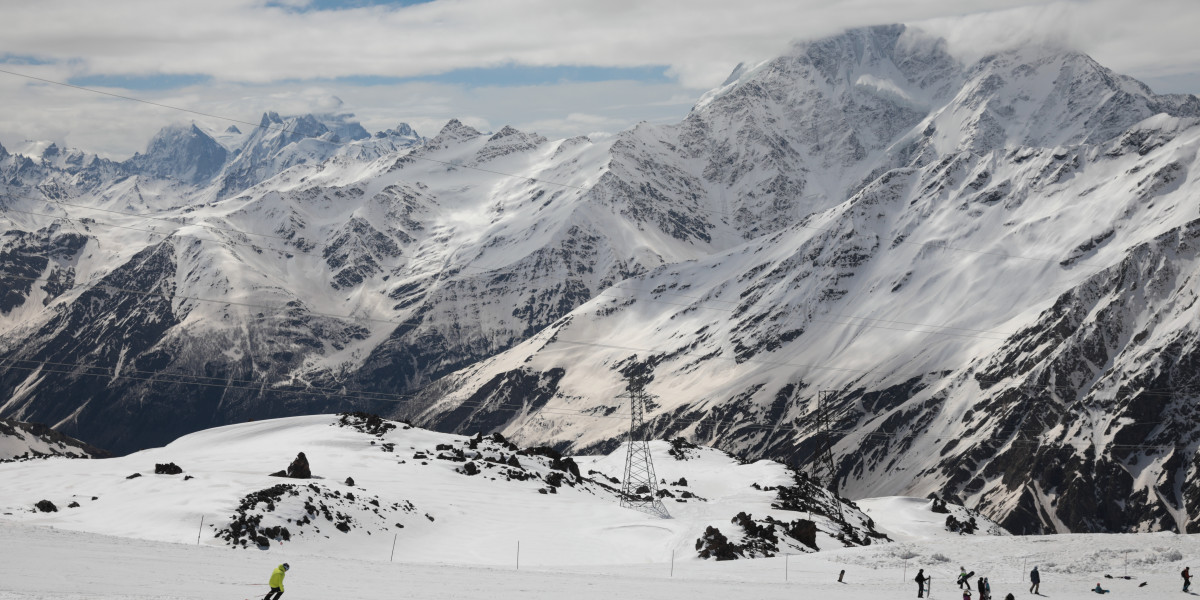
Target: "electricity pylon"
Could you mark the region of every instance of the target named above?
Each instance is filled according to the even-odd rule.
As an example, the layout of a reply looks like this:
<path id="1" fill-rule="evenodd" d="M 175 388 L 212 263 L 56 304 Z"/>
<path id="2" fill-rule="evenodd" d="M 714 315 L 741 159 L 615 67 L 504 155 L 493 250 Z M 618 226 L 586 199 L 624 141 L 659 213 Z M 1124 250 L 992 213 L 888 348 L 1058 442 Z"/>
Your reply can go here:
<path id="1" fill-rule="evenodd" d="M 628 438 L 628 450 L 621 493 L 621 506 L 630 508 L 663 518 L 671 517 L 658 495 L 658 485 L 645 431 L 644 415 L 648 402 L 653 396 L 644 392 L 645 378 L 632 375 L 627 382 L 627 391 L 617 397 L 630 398 L 631 420 Z"/>
<path id="2" fill-rule="evenodd" d="M 826 488 L 837 498 L 837 475 L 835 469 L 832 450 L 833 442 L 829 411 L 836 392 L 831 390 L 821 390 L 818 394 L 818 403 L 815 418 L 817 427 L 816 446 L 812 459 L 814 463 L 812 468 L 816 481 L 824 483 L 825 476 L 829 477 Z M 844 520 L 840 504 L 837 503 L 839 520 Z"/>

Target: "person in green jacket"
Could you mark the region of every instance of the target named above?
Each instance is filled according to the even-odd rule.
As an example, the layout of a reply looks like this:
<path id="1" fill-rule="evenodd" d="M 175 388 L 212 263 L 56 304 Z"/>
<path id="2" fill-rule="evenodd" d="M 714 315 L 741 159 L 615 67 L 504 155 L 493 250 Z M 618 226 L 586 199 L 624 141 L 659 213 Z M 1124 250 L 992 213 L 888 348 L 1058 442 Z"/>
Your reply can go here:
<path id="1" fill-rule="evenodd" d="M 270 590 L 263 600 L 278 600 L 284 591 L 283 581 L 286 572 L 289 568 L 288 563 L 283 563 L 276 568 L 272 573 L 269 582 Z"/>

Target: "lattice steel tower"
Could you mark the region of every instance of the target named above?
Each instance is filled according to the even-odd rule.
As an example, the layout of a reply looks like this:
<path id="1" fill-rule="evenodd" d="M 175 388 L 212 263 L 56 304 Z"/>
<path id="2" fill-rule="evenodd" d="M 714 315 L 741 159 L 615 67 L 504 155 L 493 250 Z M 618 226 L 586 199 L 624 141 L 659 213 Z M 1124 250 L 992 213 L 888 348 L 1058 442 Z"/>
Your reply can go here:
<path id="1" fill-rule="evenodd" d="M 631 410 L 631 421 L 628 439 L 628 450 L 621 493 L 621 506 L 631 508 L 664 518 L 671 517 L 658 495 L 658 485 L 645 431 L 644 415 L 648 402 L 653 396 L 643 391 L 647 381 L 645 377 L 631 376 L 627 382 L 627 391 L 617 397 L 629 398 Z"/>
<path id="2" fill-rule="evenodd" d="M 831 406 L 836 396 L 836 391 L 822 390 L 818 394 L 818 403 L 815 417 L 817 429 L 817 444 L 812 458 L 813 462 L 812 471 L 816 480 L 823 483 L 827 480 L 826 488 L 837 497 L 837 477 L 832 449 L 834 445 L 830 422 L 831 418 L 830 414 Z M 839 520 L 844 520 L 840 504 L 837 504 Z"/>

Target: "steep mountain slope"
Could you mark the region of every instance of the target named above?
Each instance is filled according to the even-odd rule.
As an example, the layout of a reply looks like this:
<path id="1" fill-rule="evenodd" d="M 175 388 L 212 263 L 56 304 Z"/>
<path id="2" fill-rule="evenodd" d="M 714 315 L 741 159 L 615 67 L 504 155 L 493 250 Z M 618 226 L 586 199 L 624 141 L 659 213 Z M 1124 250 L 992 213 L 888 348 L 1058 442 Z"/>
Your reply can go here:
<path id="1" fill-rule="evenodd" d="M 618 411 L 624 375 L 651 373 L 657 405 L 649 416 L 655 436 L 684 435 L 743 454 L 809 460 L 815 447 L 817 391 L 833 390 L 838 480 L 851 496 L 940 493 L 977 507 L 1016 531 L 1195 529 L 1193 456 L 1196 432 L 1185 418 L 1196 397 L 1194 276 L 1195 170 L 1200 137 L 1194 97 L 1161 97 L 1075 53 L 1032 58 L 1023 51 L 986 58 L 963 72 L 963 87 L 895 137 L 873 178 L 845 202 L 731 251 L 622 282 L 515 349 L 448 377 L 427 394 L 434 406 L 408 415 L 441 428 L 486 421 L 518 439 L 547 441 L 568 449 L 609 448 L 620 438 L 622 424 L 594 417 Z M 918 98 L 922 88 L 876 77 L 871 84 L 897 98 Z M 839 80 L 865 80 L 845 70 Z"/>
<path id="2" fill-rule="evenodd" d="M 52 457 L 85 458 L 104 458 L 109 456 L 107 452 L 61 434 L 41 424 L 20 422 L 8 419 L 0 419 L 0 462 L 42 459 Z"/>
<path id="3" fill-rule="evenodd" d="M 850 497 L 938 494 L 983 511 L 1015 531 L 1195 529 L 1194 428 L 1187 421 L 1195 401 L 1195 204 L 1200 102 L 1195 96 L 1161 96 L 1077 53 L 1026 47 L 961 64 L 941 41 L 902 26 L 885 25 L 796 45 L 788 54 L 736 73 L 677 125 L 637 127 L 611 138 L 550 140 L 508 127 L 488 135 L 455 120 L 427 140 L 403 126 L 373 136 L 343 116 L 266 116 L 253 131 L 168 128 L 137 156 L 120 164 L 43 145 L 0 155 L 4 294 L 0 306 L 0 414 L 41 421 L 120 453 L 164 443 L 187 431 L 254 418 L 325 411 L 350 405 L 402 415 L 447 431 L 496 430 L 523 443 L 579 451 L 611 450 L 625 428 L 619 395 L 629 374 L 652 377 L 651 431 L 660 439 L 681 435 L 746 456 L 809 462 L 818 446 L 816 408 L 819 391 L 831 391 L 836 481 Z"/>

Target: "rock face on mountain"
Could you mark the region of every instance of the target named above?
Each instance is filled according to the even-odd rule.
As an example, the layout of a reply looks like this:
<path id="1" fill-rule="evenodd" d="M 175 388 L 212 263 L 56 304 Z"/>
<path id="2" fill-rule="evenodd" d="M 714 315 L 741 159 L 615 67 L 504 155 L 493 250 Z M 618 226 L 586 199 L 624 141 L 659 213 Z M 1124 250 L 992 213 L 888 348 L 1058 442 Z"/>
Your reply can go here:
<path id="1" fill-rule="evenodd" d="M 185 183 L 196 185 L 207 182 L 217 175 L 226 164 L 229 152 L 212 137 L 194 124 L 187 126 L 174 126 L 163 129 L 151 141 L 145 153 L 136 155 L 129 160 L 128 169 L 153 177 L 179 180 Z"/>
<path id="2" fill-rule="evenodd" d="M 197 126 L 167 128 L 136 157 L 117 164 L 58 147 L 0 154 L 5 227 L 0 236 L 0 414 L 54 423 L 55 428 L 120 452 L 164 443 L 185 432 L 246 419 L 355 407 L 399 415 L 448 431 L 499 431 L 523 443 L 579 452 L 612 449 L 623 439 L 623 379 L 643 375 L 657 398 L 646 415 L 655 438 L 684 437 L 736 453 L 810 464 L 823 439 L 817 413 L 828 416 L 836 485 L 848 496 L 933 494 L 976 509 L 1016 532 L 1200 530 L 1192 405 L 1196 400 L 1197 280 L 1195 182 L 1200 135 L 1200 99 L 1160 95 L 1078 53 L 1030 48 L 1001 52 L 966 65 L 947 51 L 945 42 L 906 27 L 885 25 L 794 46 L 785 56 L 739 69 L 677 125 L 642 125 L 604 140 L 546 138 L 510 127 L 486 134 L 454 119 L 427 141 L 405 125 L 373 135 L 343 116 L 264 116 L 259 127 L 210 132 Z"/>
<path id="3" fill-rule="evenodd" d="M 0 419 L 0 462 L 12 462 L 54 457 L 83 458 L 103 458 L 109 456 L 105 451 L 64 435 L 44 425 L 17 421 L 10 419 Z"/>

